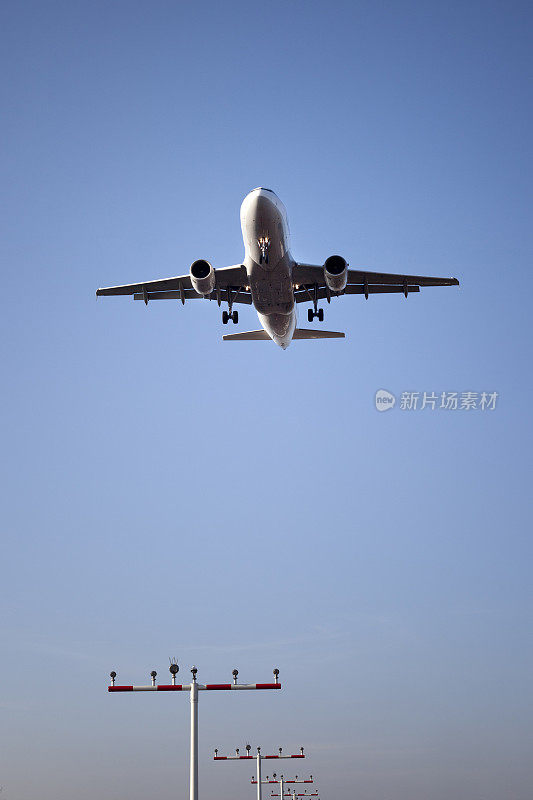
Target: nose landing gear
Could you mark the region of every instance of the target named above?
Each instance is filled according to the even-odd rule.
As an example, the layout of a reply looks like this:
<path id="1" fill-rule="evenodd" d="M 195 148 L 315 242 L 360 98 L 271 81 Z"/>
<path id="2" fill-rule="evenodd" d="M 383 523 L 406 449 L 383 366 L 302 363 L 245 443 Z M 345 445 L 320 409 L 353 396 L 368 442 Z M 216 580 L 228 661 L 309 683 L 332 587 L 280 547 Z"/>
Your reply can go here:
<path id="1" fill-rule="evenodd" d="M 268 236 L 264 237 L 259 237 L 258 243 L 260 250 L 260 264 L 264 263 L 268 264 L 269 261 L 268 254 L 270 244 L 270 240 Z"/>

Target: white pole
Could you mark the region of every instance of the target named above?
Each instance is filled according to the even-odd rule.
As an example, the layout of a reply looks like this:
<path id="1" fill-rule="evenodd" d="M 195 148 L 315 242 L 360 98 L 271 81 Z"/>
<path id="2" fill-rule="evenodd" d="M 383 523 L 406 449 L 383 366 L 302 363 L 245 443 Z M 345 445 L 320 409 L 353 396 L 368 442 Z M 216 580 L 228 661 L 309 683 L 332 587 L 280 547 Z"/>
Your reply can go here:
<path id="1" fill-rule="evenodd" d="M 196 681 L 196 677 L 194 674 L 190 689 L 191 716 L 190 761 L 190 800 L 198 800 L 198 687 Z"/>
<path id="2" fill-rule="evenodd" d="M 283 775 L 281 775 L 280 784 L 280 798 L 283 798 L 284 794 L 284 780 Z"/>
<path id="3" fill-rule="evenodd" d="M 262 800 L 262 785 L 261 780 L 262 782 L 261 773 L 261 759 L 260 750 L 258 747 L 257 758 L 257 800 Z"/>

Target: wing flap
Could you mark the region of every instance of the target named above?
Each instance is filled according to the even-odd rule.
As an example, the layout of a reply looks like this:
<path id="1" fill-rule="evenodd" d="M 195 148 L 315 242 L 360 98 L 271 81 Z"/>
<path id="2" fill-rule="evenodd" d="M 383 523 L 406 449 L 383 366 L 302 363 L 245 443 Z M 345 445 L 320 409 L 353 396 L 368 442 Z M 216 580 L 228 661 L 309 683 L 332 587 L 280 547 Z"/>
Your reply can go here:
<path id="1" fill-rule="evenodd" d="M 167 299 L 180 300 L 204 299 L 204 295 L 200 295 L 193 289 L 184 289 L 183 292 L 178 291 L 135 293 L 133 296 L 135 300 L 143 300 L 146 302 L 153 300 Z M 235 292 L 229 291 L 232 303 L 252 305 L 251 293 L 242 291 Z M 220 289 L 218 293 L 216 291 L 205 297 L 205 299 L 228 302 L 228 289 Z"/>
<path id="2" fill-rule="evenodd" d="M 366 290 L 368 294 L 405 293 L 406 290 L 404 286 L 382 285 L 368 285 Z M 309 294 L 306 290 L 297 290 L 294 295 L 296 303 L 309 302 L 313 302 L 314 296 L 314 286 L 308 285 Z M 331 297 L 341 296 L 344 294 L 365 294 L 365 289 L 364 285 L 352 285 L 348 284 L 342 292 L 338 293 L 332 292 L 329 293 Z M 317 300 L 325 299 L 329 295 L 325 286 L 317 288 Z M 421 288 L 417 285 L 407 285 L 407 293 L 419 292 Z"/>
<path id="3" fill-rule="evenodd" d="M 200 295 L 193 289 L 184 289 L 181 291 L 148 291 L 136 293 L 133 296 L 134 300 L 142 300 L 146 301 L 164 299 L 183 299 L 187 300 L 194 299 L 202 299 L 204 295 Z"/>

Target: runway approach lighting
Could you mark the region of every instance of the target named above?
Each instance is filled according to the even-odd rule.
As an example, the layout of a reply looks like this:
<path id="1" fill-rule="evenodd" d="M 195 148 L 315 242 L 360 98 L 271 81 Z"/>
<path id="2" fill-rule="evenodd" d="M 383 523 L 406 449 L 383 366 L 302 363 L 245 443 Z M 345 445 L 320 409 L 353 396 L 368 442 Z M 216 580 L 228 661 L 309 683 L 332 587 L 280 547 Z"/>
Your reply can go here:
<path id="1" fill-rule="evenodd" d="M 239 749 L 236 749 L 236 754 L 233 756 L 218 756 L 218 749 L 215 749 L 214 761 L 238 760 L 243 761 L 256 760 L 256 780 L 252 779 L 252 783 L 257 783 L 257 800 L 262 800 L 262 793 L 261 786 L 266 782 L 262 780 L 261 773 L 261 763 L 263 760 L 282 759 L 296 759 L 305 758 L 302 746 L 299 754 L 285 755 L 282 754 L 282 748 L 278 748 L 278 755 L 261 755 L 261 747 L 257 747 L 257 752 L 255 756 L 250 754 L 251 747 L 248 743 L 246 746 L 247 755 L 240 755 Z M 277 672 L 275 669 L 274 673 L 277 681 Z"/>
<path id="2" fill-rule="evenodd" d="M 261 784 L 278 784 L 280 791 L 279 795 L 272 794 L 271 796 L 290 797 L 292 793 L 296 797 L 302 797 L 306 796 L 311 797 L 319 793 L 307 794 L 307 789 L 304 794 L 295 795 L 296 789 L 286 792 L 285 789 L 286 784 L 313 784 L 313 776 L 310 775 L 309 779 L 299 779 L 298 775 L 293 779 L 286 779 L 283 774 L 278 777 L 274 772 L 271 780 L 268 775 L 266 779 L 261 781 Z M 259 782 L 252 776 L 251 784 L 255 785 Z"/>
<path id="3" fill-rule="evenodd" d="M 201 684 L 197 682 L 197 667 L 193 666 L 191 670 L 192 676 L 192 683 L 185 685 L 176 683 L 176 677 L 179 671 L 177 660 L 172 659 L 169 669 L 172 677 L 171 684 L 156 684 L 157 673 L 154 669 L 150 674 L 151 680 L 150 685 L 115 685 L 116 671 L 110 673 L 111 683 L 108 687 L 108 692 L 160 691 L 158 692 L 189 691 L 190 697 L 190 800 L 198 800 L 198 691 L 282 689 L 278 678 L 280 670 L 274 669 L 275 683 L 237 684 L 238 670 L 234 669 L 232 673 L 233 683 Z"/>

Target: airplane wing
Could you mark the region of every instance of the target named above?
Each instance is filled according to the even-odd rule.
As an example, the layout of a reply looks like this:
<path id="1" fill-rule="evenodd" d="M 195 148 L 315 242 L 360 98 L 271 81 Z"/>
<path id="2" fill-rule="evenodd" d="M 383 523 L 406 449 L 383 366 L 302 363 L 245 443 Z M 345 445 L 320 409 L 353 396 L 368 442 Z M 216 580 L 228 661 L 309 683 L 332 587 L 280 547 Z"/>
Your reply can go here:
<path id="1" fill-rule="evenodd" d="M 329 291 L 325 283 L 323 266 L 297 263 L 293 270 L 293 282 L 300 287 L 295 292 L 295 299 L 297 303 L 305 302 L 322 299 L 341 294 L 364 294 L 401 293 L 407 294 L 420 291 L 420 287 L 460 285 L 456 278 L 443 278 L 372 272 L 363 269 L 357 270 L 348 270 L 347 287 L 339 293 Z"/>
<path id="2" fill-rule="evenodd" d="M 146 303 L 151 300 L 162 299 L 180 299 L 184 305 L 186 300 L 195 299 L 203 299 L 203 295 L 198 294 L 192 287 L 190 274 L 180 276 L 148 281 L 140 283 L 121 285 L 96 289 L 96 296 L 133 295 L 135 300 L 142 300 Z M 233 303 L 252 304 L 251 292 L 246 289 L 248 277 L 244 265 L 235 265 L 215 269 L 215 290 L 206 298 L 217 300 L 219 304 L 227 301 L 230 296 Z"/>

